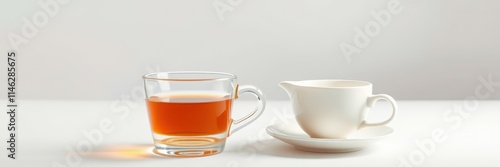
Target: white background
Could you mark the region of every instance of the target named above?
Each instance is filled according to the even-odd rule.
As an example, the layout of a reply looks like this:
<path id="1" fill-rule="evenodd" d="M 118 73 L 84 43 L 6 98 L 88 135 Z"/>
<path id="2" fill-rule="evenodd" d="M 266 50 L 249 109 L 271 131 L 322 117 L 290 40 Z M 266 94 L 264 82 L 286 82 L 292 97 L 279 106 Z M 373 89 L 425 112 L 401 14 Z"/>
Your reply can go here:
<path id="1" fill-rule="evenodd" d="M 220 18 L 214 5 L 214 0 L 199 1 L 193 0 L 102 1 L 94 0 L 72 0 L 65 4 L 52 0 L 0 0 L 0 55 L 6 55 L 7 51 L 15 47 L 9 40 L 9 32 L 26 38 L 27 42 L 18 45 L 19 56 L 19 99 L 117 99 L 141 85 L 141 75 L 154 71 L 195 70 L 221 71 L 238 74 L 240 84 L 252 84 L 262 89 L 269 99 L 287 99 L 286 94 L 276 84 L 283 80 L 324 79 L 356 79 L 374 82 L 374 93 L 387 93 L 398 99 L 462 99 L 474 93 L 474 89 L 479 84 L 478 77 L 492 75 L 494 81 L 500 81 L 500 24 L 498 20 L 500 1 L 478 0 L 398 0 L 400 13 L 392 15 L 388 26 L 381 26 L 380 32 L 370 38 L 370 43 L 348 61 L 338 46 L 343 42 L 353 45 L 356 26 L 364 31 L 366 25 L 377 20 L 369 13 L 388 9 L 389 0 L 272 0 L 216 0 L 227 5 Z M 33 16 L 48 15 L 39 2 L 55 2 L 58 7 L 53 16 L 49 16 L 47 22 L 36 27 L 37 31 L 30 37 L 23 36 L 24 19 L 33 22 Z M 0 65 L 0 69 L 6 69 L 5 57 Z M 500 94 L 494 94 L 492 99 L 500 99 Z M 44 21 L 43 17 L 38 17 L 39 21 Z"/>

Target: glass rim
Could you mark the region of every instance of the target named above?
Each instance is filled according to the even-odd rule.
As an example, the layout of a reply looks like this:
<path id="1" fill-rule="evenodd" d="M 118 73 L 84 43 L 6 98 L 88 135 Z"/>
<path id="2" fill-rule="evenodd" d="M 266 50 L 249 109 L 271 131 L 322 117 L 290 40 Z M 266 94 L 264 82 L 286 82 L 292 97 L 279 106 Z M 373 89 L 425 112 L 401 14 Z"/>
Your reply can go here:
<path id="1" fill-rule="evenodd" d="M 141 76 L 145 80 L 151 80 L 172 81 L 180 81 L 184 82 L 191 81 L 221 81 L 235 79 L 238 77 L 234 74 L 222 72 L 206 71 L 169 71 L 167 72 L 159 72 L 151 73 Z M 180 77 L 172 77 L 174 78 L 166 77 L 159 77 L 157 76 L 161 74 L 165 74 L 190 75 L 205 75 L 207 76 L 202 78 L 200 77 L 196 77 L 191 78 L 187 77 L 188 78 Z M 216 75 L 220 75 L 217 78 Z"/>

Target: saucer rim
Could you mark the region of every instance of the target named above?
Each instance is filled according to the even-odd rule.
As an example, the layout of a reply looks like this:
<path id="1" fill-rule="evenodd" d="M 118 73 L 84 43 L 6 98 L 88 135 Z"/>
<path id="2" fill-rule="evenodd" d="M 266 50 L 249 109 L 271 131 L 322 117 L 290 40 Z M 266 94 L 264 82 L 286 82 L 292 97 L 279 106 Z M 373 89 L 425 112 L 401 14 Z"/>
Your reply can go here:
<path id="1" fill-rule="evenodd" d="M 384 138 L 394 133 L 395 130 L 391 127 L 385 125 L 375 126 L 376 127 L 385 127 L 391 130 L 387 133 L 382 135 L 372 137 L 364 138 L 356 138 L 352 139 L 346 138 L 339 139 L 327 138 L 313 138 L 309 136 L 307 137 L 297 137 L 289 135 L 284 134 L 276 130 L 275 131 L 279 133 L 274 133 L 272 129 L 278 129 L 274 126 L 278 126 L 278 124 L 274 124 L 267 127 L 266 130 L 267 133 L 272 136 L 277 135 L 283 138 L 286 138 L 292 140 L 308 141 L 323 142 L 350 142 L 361 141 L 374 140 Z M 303 132 L 304 133 L 307 135 L 307 133 Z"/>

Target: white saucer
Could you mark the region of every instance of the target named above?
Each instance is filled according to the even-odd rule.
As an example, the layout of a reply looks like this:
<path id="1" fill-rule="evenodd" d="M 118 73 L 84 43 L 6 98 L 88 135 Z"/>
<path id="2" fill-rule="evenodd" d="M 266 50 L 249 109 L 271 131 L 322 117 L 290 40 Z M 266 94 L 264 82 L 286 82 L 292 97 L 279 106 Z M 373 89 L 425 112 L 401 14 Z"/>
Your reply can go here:
<path id="1" fill-rule="evenodd" d="M 330 153 L 351 152 L 360 150 L 382 138 L 386 137 L 394 131 L 393 129 L 387 126 L 368 127 L 360 129 L 352 135 L 347 139 L 335 139 L 313 138 L 309 137 L 300 127 L 295 121 L 290 121 L 291 123 L 289 125 L 277 124 L 267 127 L 266 130 L 268 134 L 282 141 L 292 145 L 299 149 L 304 151 L 317 152 Z"/>

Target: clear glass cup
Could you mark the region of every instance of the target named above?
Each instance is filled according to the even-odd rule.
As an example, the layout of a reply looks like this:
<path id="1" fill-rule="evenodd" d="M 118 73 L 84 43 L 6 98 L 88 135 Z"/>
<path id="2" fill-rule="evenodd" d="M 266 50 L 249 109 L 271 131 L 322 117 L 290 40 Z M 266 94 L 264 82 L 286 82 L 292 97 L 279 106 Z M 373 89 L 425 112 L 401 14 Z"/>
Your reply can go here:
<path id="1" fill-rule="evenodd" d="M 226 138 L 243 127 L 251 123 L 261 115 L 265 107 L 265 97 L 259 89 L 253 86 L 247 85 L 239 86 L 236 82 L 236 76 L 230 73 L 178 71 L 180 72 L 164 72 L 148 74 L 143 76 L 150 123 L 155 146 L 154 152 L 159 155 L 193 157 L 194 156 L 204 156 L 216 154 L 223 151 L 225 144 Z M 238 98 L 238 94 L 249 93 L 255 95 L 258 101 L 257 106 L 252 112 L 242 118 L 235 120 L 231 118 L 231 108 L 233 100 Z"/>

